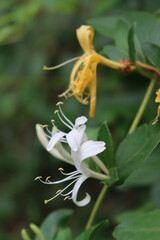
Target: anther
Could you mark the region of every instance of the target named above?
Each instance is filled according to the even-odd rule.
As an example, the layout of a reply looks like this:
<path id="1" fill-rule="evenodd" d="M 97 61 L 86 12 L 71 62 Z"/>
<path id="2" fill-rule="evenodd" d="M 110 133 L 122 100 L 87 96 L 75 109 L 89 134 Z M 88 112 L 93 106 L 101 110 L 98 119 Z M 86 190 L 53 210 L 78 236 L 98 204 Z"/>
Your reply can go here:
<path id="1" fill-rule="evenodd" d="M 61 192 L 63 190 L 59 189 L 56 193 L 57 194 Z"/>
<path id="2" fill-rule="evenodd" d="M 51 122 L 52 123 L 56 121 L 52 119 Z"/>
<path id="3" fill-rule="evenodd" d="M 59 110 L 55 110 L 54 113 L 55 114 L 59 112 Z"/>
<path id="4" fill-rule="evenodd" d="M 35 181 L 42 178 L 42 176 L 38 176 L 33 180 Z"/>
<path id="5" fill-rule="evenodd" d="M 62 168 L 58 168 L 59 171 L 64 171 L 64 169 Z"/>
<path id="6" fill-rule="evenodd" d="M 56 106 L 62 105 L 64 103 L 60 101 L 60 102 L 57 103 Z"/>
<path id="7" fill-rule="evenodd" d="M 48 125 L 42 125 L 43 129 L 44 128 L 48 127 Z"/>
<path id="8" fill-rule="evenodd" d="M 47 66 L 43 66 L 43 70 L 47 70 Z"/>
<path id="9" fill-rule="evenodd" d="M 68 199 L 69 197 L 70 199 L 70 196 L 66 196 L 64 199 L 64 201 Z"/>
<path id="10" fill-rule="evenodd" d="M 52 178 L 50 177 L 52 176 L 48 176 L 45 180 L 45 182 L 48 182 L 48 179 Z"/>
<path id="11" fill-rule="evenodd" d="M 151 124 L 154 125 L 159 121 L 157 119 Z"/>

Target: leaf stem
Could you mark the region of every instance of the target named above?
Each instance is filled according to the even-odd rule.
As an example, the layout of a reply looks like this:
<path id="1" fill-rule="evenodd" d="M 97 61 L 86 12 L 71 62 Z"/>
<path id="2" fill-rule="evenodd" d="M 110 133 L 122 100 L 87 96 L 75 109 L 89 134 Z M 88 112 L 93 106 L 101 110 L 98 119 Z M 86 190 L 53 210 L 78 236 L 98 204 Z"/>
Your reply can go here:
<path id="1" fill-rule="evenodd" d="M 108 188 L 106 184 L 102 189 L 99 195 L 93 208 L 87 223 L 86 228 L 86 229 L 90 228 L 94 220 L 98 210 L 104 197 L 106 193 Z"/>
<path id="2" fill-rule="evenodd" d="M 138 124 L 146 108 L 148 102 L 151 96 L 156 80 L 154 79 L 152 79 L 149 85 L 145 95 L 142 102 L 136 115 L 129 130 L 128 134 L 130 134 L 134 131 Z"/>

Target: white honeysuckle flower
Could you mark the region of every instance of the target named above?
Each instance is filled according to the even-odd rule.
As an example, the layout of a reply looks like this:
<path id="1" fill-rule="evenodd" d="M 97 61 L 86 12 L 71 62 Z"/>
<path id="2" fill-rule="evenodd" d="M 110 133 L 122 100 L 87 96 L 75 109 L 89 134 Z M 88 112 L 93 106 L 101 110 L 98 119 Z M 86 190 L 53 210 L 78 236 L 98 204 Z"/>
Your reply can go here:
<path id="1" fill-rule="evenodd" d="M 60 172 L 66 177 L 62 180 L 51 182 L 48 176 L 44 182 L 40 177 L 35 178 L 35 180 L 39 179 L 42 183 L 49 184 L 59 184 L 64 182 L 69 181 L 69 184 L 63 189 L 58 190 L 54 196 L 48 200 L 45 200 L 45 204 L 60 195 L 66 198 L 63 199 L 72 199 L 75 204 L 79 206 L 83 206 L 87 205 L 90 201 L 90 195 L 86 192 L 86 197 L 80 201 L 77 200 L 77 196 L 80 188 L 84 181 L 90 177 L 102 180 L 105 180 L 110 178 L 108 169 L 106 167 L 96 155 L 104 151 L 105 149 L 105 143 L 102 141 L 97 141 L 87 140 L 87 136 L 85 133 L 86 126 L 85 125 L 87 118 L 83 116 L 76 119 L 74 125 L 64 114 L 60 106 L 61 103 L 58 103 L 59 111 L 56 111 L 60 120 L 70 129 L 69 133 L 65 133 L 57 129 L 54 124 L 52 119 L 53 128 L 52 132 L 49 130 L 47 125 L 36 125 L 37 135 L 40 141 L 45 148 L 54 156 L 75 166 L 76 170 L 70 173 L 65 173 L 63 169 L 59 168 Z M 93 171 L 94 170 L 89 169 L 87 165 L 84 160 L 91 157 L 94 162 L 98 165 L 105 174 Z M 67 143 L 71 149 L 71 155 L 66 151 L 61 143 Z M 44 127 L 48 130 L 49 135 L 44 132 Z M 73 189 L 70 188 L 74 183 Z"/>
<path id="2" fill-rule="evenodd" d="M 60 195 L 64 197 L 66 198 L 64 199 L 72 199 L 73 201 L 76 205 L 81 207 L 87 205 L 90 201 L 91 197 L 87 192 L 84 199 L 79 201 L 77 200 L 77 196 L 80 188 L 84 181 L 90 177 L 96 178 L 102 180 L 110 179 L 109 178 L 109 176 L 104 174 L 98 173 L 89 169 L 83 162 L 86 158 L 92 157 L 104 151 L 105 149 L 105 143 L 102 141 L 90 141 L 92 140 L 84 142 L 79 148 L 78 151 L 73 151 L 71 148 L 71 155 L 73 159 L 74 164 L 76 168 L 76 170 L 70 173 L 64 173 L 62 168 L 59 169 L 61 173 L 66 177 L 61 180 L 53 182 L 49 180 L 50 177 L 46 178 L 45 182 L 40 178 L 42 177 L 37 177 L 36 180 L 39 179 L 42 183 L 49 184 L 59 184 L 67 181 L 71 181 L 70 182 L 62 191 L 61 189 L 57 191 L 56 195 L 49 199 L 50 200 L 45 200 L 45 203 L 47 203 L 55 198 Z M 74 184 L 74 188 L 68 191 L 66 191 L 73 185 Z"/>

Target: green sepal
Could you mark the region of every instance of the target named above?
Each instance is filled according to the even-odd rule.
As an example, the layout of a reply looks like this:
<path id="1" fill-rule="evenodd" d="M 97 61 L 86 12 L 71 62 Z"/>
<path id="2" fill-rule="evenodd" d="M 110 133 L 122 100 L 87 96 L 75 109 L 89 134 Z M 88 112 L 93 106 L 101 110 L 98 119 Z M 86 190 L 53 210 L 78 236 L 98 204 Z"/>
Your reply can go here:
<path id="1" fill-rule="evenodd" d="M 110 178 L 104 181 L 102 181 L 103 183 L 104 184 L 108 186 L 110 186 L 117 182 L 119 179 L 117 171 L 117 170 L 114 166 L 114 168 L 109 169 L 109 174 Z"/>

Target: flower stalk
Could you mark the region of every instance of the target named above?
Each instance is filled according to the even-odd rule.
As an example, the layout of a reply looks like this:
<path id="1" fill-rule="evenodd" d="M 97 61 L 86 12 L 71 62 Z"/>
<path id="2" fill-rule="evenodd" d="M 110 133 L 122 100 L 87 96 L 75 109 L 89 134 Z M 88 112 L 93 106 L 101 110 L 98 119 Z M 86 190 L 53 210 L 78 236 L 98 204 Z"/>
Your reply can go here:
<path id="1" fill-rule="evenodd" d="M 97 213 L 100 206 L 107 191 L 108 187 L 105 185 L 102 189 L 93 208 L 87 223 L 86 228 L 87 229 L 89 229 L 91 227 Z"/>
<path id="2" fill-rule="evenodd" d="M 145 95 L 141 104 L 138 111 L 132 124 L 129 130 L 128 134 L 131 134 L 135 129 L 137 127 L 140 120 L 146 108 L 148 102 L 151 96 L 153 89 L 155 85 L 156 81 L 157 80 L 153 79 L 151 80 Z"/>

